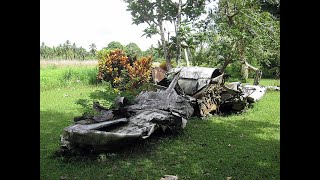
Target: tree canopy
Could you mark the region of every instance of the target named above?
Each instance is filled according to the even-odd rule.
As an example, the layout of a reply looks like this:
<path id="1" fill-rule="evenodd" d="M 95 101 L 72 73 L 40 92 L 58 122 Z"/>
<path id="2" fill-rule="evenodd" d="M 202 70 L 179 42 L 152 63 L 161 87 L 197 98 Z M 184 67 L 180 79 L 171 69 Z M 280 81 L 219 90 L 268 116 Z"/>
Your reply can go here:
<path id="1" fill-rule="evenodd" d="M 159 34 L 161 38 L 159 45 L 162 47 L 162 51 L 167 63 L 167 68 L 170 69 L 171 67 L 171 61 L 172 57 L 169 52 L 168 42 L 170 38 L 170 32 L 165 32 L 167 31 L 164 25 L 165 22 L 174 24 L 176 31 L 176 44 L 177 60 L 180 55 L 180 43 L 179 32 L 181 20 L 181 16 L 185 16 L 188 21 L 194 20 L 204 12 L 205 0 L 199 0 L 195 1 L 191 0 L 187 0 L 183 2 L 180 0 L 177 2 L 170 0 L 124 0 L 128 5 L 127 10 L 131 12 L 133 24 L 139 25 L 145 23 L 149 25 L 144 31 L 143 36 L 150 37 L 154 35 Z M 165 39 L 166 33 L 168 33 L 168 37 L 169 38 Z"/>
<path id="2" fill-rule="evenodd" d="M 110 41 L 112 42 L 108 43 L 107 48 L 111 50 L 119 49 L 123 50 L 124 47 L 123 46 L 120 42 L 116 41 Z"/>

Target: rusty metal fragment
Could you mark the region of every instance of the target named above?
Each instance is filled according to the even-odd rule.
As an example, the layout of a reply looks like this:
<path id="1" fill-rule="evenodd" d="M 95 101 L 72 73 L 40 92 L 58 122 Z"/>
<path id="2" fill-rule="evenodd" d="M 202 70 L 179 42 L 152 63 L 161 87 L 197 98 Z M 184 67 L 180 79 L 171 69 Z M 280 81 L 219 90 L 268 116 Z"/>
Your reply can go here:
<path id="1" fill-rule="evenodd" d="M 152 78 L 154 83 L 156 84 L 161 81 L 161 80 L 165 78 L 165 73 L 166 71 L 159 67 L 156 67 L 152 69 Z"/>

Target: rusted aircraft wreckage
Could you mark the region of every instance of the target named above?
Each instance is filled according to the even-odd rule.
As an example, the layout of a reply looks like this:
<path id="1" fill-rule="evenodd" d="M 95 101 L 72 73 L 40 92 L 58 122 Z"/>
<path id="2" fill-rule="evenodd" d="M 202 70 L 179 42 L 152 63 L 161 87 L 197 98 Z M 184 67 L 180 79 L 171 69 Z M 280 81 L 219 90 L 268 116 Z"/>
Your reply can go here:
<path id="1" fill-rule="evenodd" d="M 236 111 L 242 111 L 248 104 L 259 100 L 264 94 L 267 88 L 266 87 L 251 85 L 243 85 L 239 82 L 225 84 L 225 74 L 220 72 L 218 68 L 190 67 L 184 67 L 180 68 L 173 68 L 154 86 L 158 87 L 156 92 L 142 92 L 137 96 L 132 104 L 126 104 L 123 96 L 117 100 L 119 105 L 117 109 L 108 109 L 103 107 L 96 101 L 92 107 L 101 114 L 94 116 L 84 116 L 75 118 L 75 124 L 65 128 L 64 133 L 61 137 L 62 148 L 70 150 L 81 148 L 106 149 L 111 145 L 124 143 L 136 139 L 144 139 L 149 137 L 154 131 L 158 129 L 175 131 L 183 129 L 187 123 L 187 119 L 193 116 L 199 116 L 203 117 L 213 113 Z"/>

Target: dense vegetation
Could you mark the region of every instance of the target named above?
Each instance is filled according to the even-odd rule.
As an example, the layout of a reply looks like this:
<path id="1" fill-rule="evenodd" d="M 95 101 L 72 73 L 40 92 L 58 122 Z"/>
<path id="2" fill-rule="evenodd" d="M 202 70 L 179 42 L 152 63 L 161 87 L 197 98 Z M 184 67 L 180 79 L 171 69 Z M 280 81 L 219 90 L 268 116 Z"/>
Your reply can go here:
<path id="1" fill-rule="evenodd" d="M 161 40 L 157 48 L 158 53 L 166 59 L 168 69 L 171 69 L 171 60 L 175 59 L 177 64 L 187 57 L 192 60 L 192 65 L 203 66 L 220 67 L 223 72 L 225 70 L 234 76 L 241 77 L 246 80 L 250 75 L 248 70 L 256 67 L 262 70 L 265 77 L 280 77 L 280 0 L 220 0 L 215 7 L 216 2 L 211 0 L 199 0 L 195 1 L 191 0 L 180 1 L 146 0 L 139 1 L 131 0 L 124 0 L 128 5 L 128 9 L 131 13 L 134 24 L 141 24 L 145 23 L 149 25 L 144 31 L 143 35 L 150 37 L 157 34 L 161 36 Z M 173 24 L 175 31 L 174 33 L 166 31 L 165 23 Z"/>
<path id="2" fill-rule="evenodd" d="M 98 58 L 97 56 L 98 50 L 95 44 L 94 43 L 90 44 L 89 49 L 89 51 L 82 47 L 78 47 L 75 43 L 71 43 L 68 39 L 66 42 L 55 47 L 55 46 L 52 47 L 48 46 L 43 42 L 41 43 L 40 50 L 40 60 L 93 60 Z M 125 51 L 127 55 L 133 56 L 137 58 L 143 55 L 144 54 L 151 54 L 149 50 L 144 53 L 141 50 L 138 45 L 134 43 L 130 43 L 125 46 L 121 44 L 122 43 L 116 41 L 112 41 L 105 47 L 100 50 L 113 50 L 118 49 L 123 50 Z"/>
<path id="3" fill-rule="evenodd" d="M 90 60 L 95 59 L 96 46 L 93 42 L 90 46 L 90 50 L 89 52 L 84 48 L 82 47 L 78 47 L 75 43 L 71 43 L 68 39 L 65 43 L 61 44 L 56 47 L 55 46 L 51 47 L 47 46 L 44 42 L 41 43 L 40 50 L 40 60 L 46 59 L 49 60 L 55 59 L 72 60 L 76 59 L 79 60 Z"/>
<path id="4" fill-rule="evenodd" d="M 149 82 L 151 76 L 151 72 L 152 58 L 150 57 L 143 57 L 135 58 L 138 56 L 132 54 L 127 56 L 125 52 L 119 49 L 112 50 L 110 51 L 105 49 L 98 52 L 98 73 L 97 78 L 102 81 L 102 80 L 107 81 L 111 83 L 112 87 L 118 88 L 121 90 L 130 90 L 135 89 L 143 85 L 144 83 Z"/>

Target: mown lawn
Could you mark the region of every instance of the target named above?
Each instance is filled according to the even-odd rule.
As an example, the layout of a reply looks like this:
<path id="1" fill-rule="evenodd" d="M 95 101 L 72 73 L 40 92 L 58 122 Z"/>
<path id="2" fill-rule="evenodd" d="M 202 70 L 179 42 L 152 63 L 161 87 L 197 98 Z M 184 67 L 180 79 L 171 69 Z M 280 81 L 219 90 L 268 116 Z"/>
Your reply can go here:
<path id="1" fill-rule="evenodd" d="M 57 179 L 62 178 L 73 179 L 158 179 L 165 174 L 178 175 L 180 179 L 225 179 L 230 176 L 234 179 L 280 179 L 280 92 L 270 91 L 248 111 L 238 115 L 222 116 L 214 116 L 204 119 L 193 118 L 189 120 L 186 128 L 178 134 L 155 135 L 142 142 L 129 146 L 116 152 L 108 152 L 97 155 L 82 155 L 61 157 L 54 154 L 59 149 L 60 141 L 59 135 L 63 132 L 63 128 L 73 123 L 73 117 L 80 115 L 83 110 L 81 106 L 75 103 L 80 99 L 95 99 L 104 98 L 104 105 L 109 106 L 115 96 L 112 89 L 107 89 L 103 86 L 96 86 L 88 84 L 77 84 L 79 85 L 50 88 L 42 88 L 40 96 L 40 179 Z M 274 85 L 275 81 L 270 80 L 266 81 L 262 80 L 263 85 Z"/>

